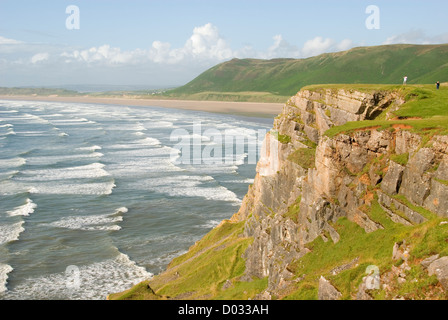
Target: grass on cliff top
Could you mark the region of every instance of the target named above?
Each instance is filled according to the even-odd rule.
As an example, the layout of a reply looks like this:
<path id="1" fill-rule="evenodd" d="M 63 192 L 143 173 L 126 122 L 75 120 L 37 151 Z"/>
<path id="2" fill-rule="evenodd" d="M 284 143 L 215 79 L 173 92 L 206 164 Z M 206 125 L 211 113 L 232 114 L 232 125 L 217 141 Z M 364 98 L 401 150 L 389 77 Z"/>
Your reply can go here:
<path id="1" fill-rule="evenodd" d="M 307 87 L 311 90 L 338 89 L 383 91 L 381 90 L 398 92 L 406 101 L 398 110 L 394 112 L 395 120 L 385 120 L 381 114 L 376 120 L 369 120 L 352 122 L 348 122 L 341 126 L 336 126 L 329 129 L 324 135 L 331 137 L 341 133 L 349 133 L 359 129 L 364 129 L 370 127 L 383 130 L 393 127 L 394 125 L 409 126 L 410 130 L 420 133 L 430 130 L 442 135 L 448 134 L 448 85 L 443 86 L 438 90 L 432 85 L 383 86 L 381 85 L 330 85 L 326 86 L 315 86 Z"/>

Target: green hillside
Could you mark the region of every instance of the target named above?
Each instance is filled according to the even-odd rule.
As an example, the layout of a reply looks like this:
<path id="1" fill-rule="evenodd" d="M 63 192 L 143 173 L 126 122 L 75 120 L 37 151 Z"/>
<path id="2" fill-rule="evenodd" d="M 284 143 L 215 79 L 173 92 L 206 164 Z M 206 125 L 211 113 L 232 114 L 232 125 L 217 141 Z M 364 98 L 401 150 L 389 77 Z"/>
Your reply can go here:
<path id="1" fill-rule="evenodd" d="M 323 54 L 318 56 L 306 59 L 280 59 L 268 60 L 246 59 L 235 59 L 218 65 L 208 70 L 184 86 L 168 91 L 169 96 L 183 96 L 207 92 L 209 95 L 221 93 L 232 93 L 263 92 L 279 96 L 292 96 L 304 86 L 315 84 L 365 84 L 369 83 L 384 84 L 401 84 L 404 76 L 408 76 L 408 84 L 432 84 L 437 81 L 444 82 L 448 81 L 448 44 L 443 45 L 394 45 L 356 48 L 343 52 Z"/>

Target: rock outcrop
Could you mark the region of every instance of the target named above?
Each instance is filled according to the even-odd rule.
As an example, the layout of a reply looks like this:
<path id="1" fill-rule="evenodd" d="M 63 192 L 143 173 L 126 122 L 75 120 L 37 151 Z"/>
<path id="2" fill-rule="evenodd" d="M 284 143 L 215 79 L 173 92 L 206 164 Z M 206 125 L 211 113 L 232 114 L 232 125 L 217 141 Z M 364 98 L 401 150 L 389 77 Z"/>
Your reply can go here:
<path id="1" fill-rule="evenodd" d="M 408 225 L 420 224 L 427 219 L 414 209 L 418 207 L 448 218 L 448 137 L 435 135 L 424 141 L 420 135 L 402 126 L 392 126 L 386 129 L 372 127 L 338 134 L 333 137 L 324 135 L 329 128 L 342 125 L 348 121 L 373 119 L 387 108 L 391 109 L 399 107 L 405 101 L 395 93 L 379 92 L 367 93 L 342 90 L 322 90 L 318 92 L 304 90 L 291 98 L 275 121 L 273 130 L 267 135 L 253 185 L 249 189 L 240 210 L 232 217 L 232 221 L 246 221 L 244 236 L 255 239 L 244 254 L 246 261 L 245 280 L 249 281 L 252 277 L 269 278 L 267 291 L 280 295 L 294 282 L 293 275 L 288 269 L 291 262 L 301 258 L 309 252 L 305 245 L 320 237 L 326 241 L 338 242 L 340 237 L 331 224 L 343 216 L 361 226 L 367 233 L 384 228 L 381 224 L 371 218 L 362 208 L 376 196 L 379 203 L 393 222 Z M 326 296 L 337 297 L 330 293 Z"/>

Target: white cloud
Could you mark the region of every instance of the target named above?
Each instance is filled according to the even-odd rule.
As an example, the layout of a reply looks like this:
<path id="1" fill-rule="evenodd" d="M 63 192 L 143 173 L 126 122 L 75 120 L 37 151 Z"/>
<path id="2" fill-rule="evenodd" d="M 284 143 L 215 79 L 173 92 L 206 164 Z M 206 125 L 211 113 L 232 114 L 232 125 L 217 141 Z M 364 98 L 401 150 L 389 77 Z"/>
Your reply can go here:
<path id="1" fill-rule="evenodd" d="M 323 39 L 322 37 L 318 36 L 313 39 L 306 41 L 303 48 L 302 49 L 302 53 L 303 57 L 309 57 L 321 54 L 322 53 L 327 52 L 331 47 L 335 45 L 335 41 L 331 39 L 327 38 L 328 39 Z"/>
<path id="2" fill-rule="evenodd" d="M 210 23 L 193 29 L 193 33 L 182 48 L 171 49 L 171 44 L 158 41 L 154 41 L 150 50 L 149 51 L 149 57 L 153 62 L 160 63 L 169 63 L 167 64 L 179 63 L 183 61 L 191 61 L 191 59 L 206 61 L 220 61 L 232 58 L 235 54 L 224 39 L 220 35 L 217 27 Z"/>
<path id="3" fill-rule="evenodd" d="M 145 55 L 144 51 L 137 49 L 133 51 L 126 51 L 122 52 L 120 48 L 111 47 L 108 45 L 103 45 L 99 47 L 93 47 L 89 49 L 83 50 L 75 50 L 71 52 L 64 52 L 59 56 L 66 58 L 64 62 L 75 62 L 73 61 L 84 62 L 90 64 L 98 63 L 99 64 L 107 64 L 111 65 L 118 64 L 134 64 L 139 62 L 138 59 Z"/>
<path id="4" fill-rule="evenodd" d="M 30 61 L 31 61 L 32 64 L 35 64 L 40 62 L 45 61 L 49 59 L 49 54 L 47 53 L 38 53 L 33 56 Z"/>
<path id="5" fill-rule="evenodd" d="M 273 45 L 269 47 L 266 55 L 265 56 L 266 59 L 281 58 L 296 57 L 300 56 L 300 51 L 297 46 L 292 45 L 285 40 L 284 40 L 282 34 L 281 36 L 280 34 L 273 37 L 274 43 Z"/>
<path id="6" fill-rule="evenodd" d="M 22 42 L 17 40 L 5 38 L 5 37 L 0 36 L 0 45 L 11 44 L 21 44 Z"/>
<path id="7" fill-rule="evenodd" d="M 353 41 L 349 39 L 345 39 L 340 42 L 340 43 L 336 45 L 337 50 L 340 51 L 344 51 L 348 50 L 354 46 Z"/>
<path id="8" fill-rule="evenodd" d="M 395 44 L 440 44 L 448 42 L 448 33 L 441 34 L 434 36 L 429 36 L 422 30 L 412 30 L 407 32 L 397 35 L 392 36 L 386 39 L 387 40 L 382 43 L 386 45 Z"/>

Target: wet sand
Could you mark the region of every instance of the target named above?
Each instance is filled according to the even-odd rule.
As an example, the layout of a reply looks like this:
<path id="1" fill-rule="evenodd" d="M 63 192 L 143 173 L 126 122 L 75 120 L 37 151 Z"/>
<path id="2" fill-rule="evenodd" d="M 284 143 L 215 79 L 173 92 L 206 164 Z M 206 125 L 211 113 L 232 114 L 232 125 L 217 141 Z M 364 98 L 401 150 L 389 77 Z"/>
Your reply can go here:
<path id="1" fill-rule="evenodd" d="M 4 95 L 0 95 L 0 100 L 14 100 L 37 101 L 63 102 L 82 103 L 91 103 L 136 106 L 150 106 L 177 109 L 183 109 L 208 112 L 230 114 L 246 116 L 270 118 L 278 115 L 282 110 L 284 104 L 278 103 L 239 102 L 205 101 L 181 100 L 167 100 L 124 98 L 105 98 L 84 96 L 80 97 L 39 96 L 20 96 L 16 95 L 12 96 Z"/>

